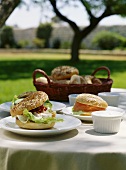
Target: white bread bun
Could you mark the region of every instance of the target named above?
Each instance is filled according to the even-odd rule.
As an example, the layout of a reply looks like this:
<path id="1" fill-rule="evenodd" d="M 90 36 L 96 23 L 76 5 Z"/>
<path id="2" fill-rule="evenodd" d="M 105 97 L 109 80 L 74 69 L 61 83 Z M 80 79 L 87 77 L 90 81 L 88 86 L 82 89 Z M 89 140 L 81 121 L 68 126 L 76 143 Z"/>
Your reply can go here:
<path id="1" fill-rule="evenodd" d="M 77 75 L 73 75 L 70 80 L 70 84 L 87 84 L 87 81 L 81 76 Z"/>
<path id="2" fill-rule="evenodd" d="M 99 78 L 95 78 L 95 76 L 92 80 L 92 83 L 95 84 L 102 84 L 102 82 Z"/>
<path id="3" fill-rule="evenodd" d="M 47 100 L 48 100 L 48 96 L 45 92 L 41 91 L 37 91 L 32 93 L 31 94 L 22 100 L 22 101 L 15 105 L 10 109 L 10 113 L 12 117 L 16 116 L 17 115 L 22 115 L 25 108 L 26 109 L 29 111 L 36 108 L 40 106 Z"/>
<path id="4" fill-rule="evenodd" d="M 108 105 L 106 101 L 105 101 L 100 97 L 96 95 L 84 93 L 80 94 L 79 94 L 76 99 L 76 101 L 73 107 L 73 111 L 77 111 L 90 112 L 95 111 L 104 110 L 106 109 Z"/>
<path id="5" fill-rule="evenodd" d="M 55 124 L 54 122 L 49 124 L 40 123 L 36 123 L 28 121 L 27 123 L 23 123 L 18 119 L 16 117 L 16 123 L 20 128 L 29 129 L 42 129 L 40 130 L 44 129 L 48 129 L 52 128 Z"/>
<path id="6" fill-rule="evenodd" d="M 43 77 L 38 77 L 40 78 L 36 78 L 36 82 L 40 82 L 46 84 L 48 84 L 47 78 Z"/>
<path id="7" fill-rule="evenodd" d="M 87 84 L 92 84 L 92 82 L 93 76 L 89 75 L 88 75 L 84 76 L 84 77 L 87 82 Z"/>

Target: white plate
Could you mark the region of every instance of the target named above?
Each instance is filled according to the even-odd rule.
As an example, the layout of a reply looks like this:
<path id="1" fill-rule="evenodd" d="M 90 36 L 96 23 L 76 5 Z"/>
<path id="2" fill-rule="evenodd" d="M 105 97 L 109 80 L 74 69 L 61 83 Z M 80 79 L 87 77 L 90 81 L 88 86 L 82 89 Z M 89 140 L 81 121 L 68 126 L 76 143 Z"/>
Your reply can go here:
<path id="1" fill-rule="evenodd" d="M 80 119 L 80 120 L 91 121 L 92 121 L 92 116 L 86 116 L 74 115 L 72 111 L 73 106 L 69 106 L 71 107 L 67 107 L 63 109 L 62 108 L 62 112 L 67 115 L 73 116 Z"/>
<path id="2" fill-rule="evenodd" d="M 74 129 L 81 125 L 81 121 L 78 119 L 77 118 L 65 115 L 57 115 L 57 118 L 61 118 L 65 120 L 63 122 L 59 122 L 55 124 L 55 125 L 52 129 L 44 130 L 32 130 L 22 129 L 18 127 L 19 126 L 15 124 L 15 118 L 13 118 L 10 116 L 0 120 L 0 127 L 3 129 L 17 134 L 29 136 L 46 136 L 62 134 L 69 131 Z"/>
<path id="3" fill-rule="evenodd" d="M 53 105 L 52 110 L 55 111 L 59 111 L 66 107 L 67 106 L 63 103 L 52 101 L 50 101 L 52 104 Z M 12 103 L 10 102 L 4 102 L 6 103 L 2 103 L 0 106 L 0 110 L 8 112 L 10 112 L 10 108 Z"/>
<path id="4" fill-rule="evenodd" d="M 111 92 L 126 92 L 126 89 L 118 88 L 111 88 Z"/>
<path id="5" fill-rule="evenodd" d="M 62 110 L 62 111 L 64 114 L 73 116 L 80 119 L 81 120 L 88 121 L 92 121 L 92 116 L 86 116 L 74 115 L 72 111 L 73 106 L 69 106 L 71 107 L 67 107 Z M 126 112 L 122 109 L 117 107 L 109 106 L 108 106 L 106 110 L 109 110 L 120 111 L 124 113 Z"/>
<path id="6" fill-rule="evenodd" d="M 3 111 L 10 112 L 10 107 L 12 103 L 10 102 L 7 102 L 0 104 L 0 110 Z"/>
<path id="7" fill-rule="evenodd" d="M 52 104 L 53 105 L 52 110 L 55 111 L 59 111 L 66 107 L 66 105 L 65 104 L 60 102 L 50 101 Z"/>

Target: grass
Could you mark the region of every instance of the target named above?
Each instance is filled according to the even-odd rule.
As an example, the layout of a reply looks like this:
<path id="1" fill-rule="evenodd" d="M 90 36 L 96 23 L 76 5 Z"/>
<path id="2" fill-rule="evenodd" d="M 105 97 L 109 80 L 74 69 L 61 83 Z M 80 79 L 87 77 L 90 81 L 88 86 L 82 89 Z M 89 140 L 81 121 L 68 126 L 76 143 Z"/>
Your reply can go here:
<path id="1" fill-rule="evenodd" d="M 35 88 L 33 84 L 32 74 L 35 69 L 39 68 L 43 70 L 49 75 L 50 75 L 52 69 L 57 66 L 62 65 L 70 65 L 74 66 L 78 68 L 80 72 L 80 75 L 88 75 L 92 73 L 97 67 L 104 65 L 110 68 L 111 72 L 111 78 L 114 80 L 113 87 L 118 88 L 126 88 L 126 80 L 125 82 L 126 74 L 126 58 L 125 56 L 121 56 L 101 55 L 96 56 L 98 55 L 81 54 L 80 57 L 81 60 L 77 63 L 71 63 L 69 59 L 70 59 L 70 55 L 68 54 L 45 53 L 18 53 L 7 52 L 3 53 L 0 53 L 0 103 L 1 103 L 12 100 L 12 99 L 15 94 L 19 94 L 25 91 L 28 91 L 35 90 Z M 101 71 L 96 74 L 97 77 L 107 77 L 107 73 L 105 71 Z"/>

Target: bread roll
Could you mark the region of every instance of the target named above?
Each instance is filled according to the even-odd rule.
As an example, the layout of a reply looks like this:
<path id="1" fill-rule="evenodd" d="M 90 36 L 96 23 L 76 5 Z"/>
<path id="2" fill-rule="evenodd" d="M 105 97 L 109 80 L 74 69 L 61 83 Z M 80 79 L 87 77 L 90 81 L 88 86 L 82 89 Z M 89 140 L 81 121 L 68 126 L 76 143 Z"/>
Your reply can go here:
<path id="1" fill-rule="evenodd" d="M 84 75 L 85 81 L 86 79 L 87 84 L 92 84 L 92 80 L 94 77 L 95 76 L 87 75 L 85 77 Z"/>
<path id="2" fill-rule="evenodd" d="M 87 81 L 81 76 L 77 75 L 73 75 L 70 80 L 70 84 L 87 84 Z"/>
<path id="3" fill-rule="evenodd" d="M 106 101 L 105 101 L 100 97 L 96 95 L 84 93 L 83 93 L 79 95 L 78 95 L 76 99 L 76 101 L 73 107 L 73 111 L 76 112 L 80 111 L 85 112 L 90 112 L 90 113 L 94 111 L 104 110 L 106 109 L 108 105 Z"/>
<path id="4" fill-rule="evenodd" d="M 40 78 L 36 78 L 36 82 L 40 82 L 46 84 L 48 84 L 47 78 L 43 77 L 38 77 Z"/>
<path id="5" fill-rule="evenodd" d="M 61 80 L 70 79 L 72 75 L 76 74 L 77 76 L 79 74 L 79 70 L 77 68 L 70 66 L 61 66 L 54 68 L 51 73 L 51 75 L 54 80 Z"/>
<path id="6" fill-rule="evenodd" d="M 102 81 L 99 79 L 94 77 L 92 80 L 92 83 L 95 84 L 102 84 Z"/>

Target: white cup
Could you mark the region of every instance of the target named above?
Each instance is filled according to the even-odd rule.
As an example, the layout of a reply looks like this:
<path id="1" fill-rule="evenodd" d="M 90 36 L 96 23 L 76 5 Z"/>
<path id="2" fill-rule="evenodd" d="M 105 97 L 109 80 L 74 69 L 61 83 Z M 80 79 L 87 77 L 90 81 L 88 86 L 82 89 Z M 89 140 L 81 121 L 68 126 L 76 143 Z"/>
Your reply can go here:
<path id="1" fill-rule="evenodd" d="M 69 103 L 72 107 L 73 106 L 76 100 L 76 96 L 77 98 L 78 94 L 71 94 L 67 97 L 69 98 Z"/>
<path id="2" fill-rule="evenodd" d="M 113 92 L 100 92 L 102 93 L 98 93 L 99 98 L 100 97 L 107 102 L 109 106 L 113 106 L 117 107 L 119 104 L 119 100 L 120 96 L 119 93 Z"/>
<path id="3" fill-rule="evenodd" d="M 104 111 L 98 111 L 92 112 L 93 126 L 95 131 L 101 133 L 117 133 L 119 131 L 120 127 L 121 120 L 124 113 L 124 110 L 119 108 L 114 107 L 116 108 L 113 110 L 111 109 L 110 111 L 109 109 Z"/>

